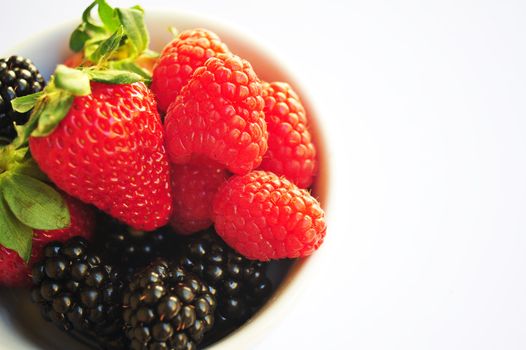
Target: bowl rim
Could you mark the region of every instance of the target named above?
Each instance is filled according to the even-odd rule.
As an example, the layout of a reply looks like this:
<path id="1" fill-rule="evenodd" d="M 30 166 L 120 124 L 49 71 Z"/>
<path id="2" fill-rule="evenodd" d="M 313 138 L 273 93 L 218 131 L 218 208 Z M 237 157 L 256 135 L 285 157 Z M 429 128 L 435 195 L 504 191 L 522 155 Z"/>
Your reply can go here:
<path id="1" fill-rule="evenodd" d="M 279 64 L 279 68 L 286 76 L 288 81 L 299 94 L 309 114 L 317 116 L 309 120 L 311 130 L 315 130 L 318 163 L 323 165 L 323 175 L 320 167 L 316 181 L 323 180 L 315 185 L 316 196 L 320 201 L 326 213 L 330 211 L 330 170 L 329 145 L 326 141 L 326 133 L 320 120 L 320 113 L 307 84 L 303 83 L 301 79 L 291 66 L 279 58 L 278 51 L 272 45 L 253 33 L 247 28 L 227 22 L 211 16 L 191 11 L 174 9 L 162 9 L 145 5 L 146 23 L 153 18 L 172 16 L 176 19 L 183 17 L 192 22 L 203 23 L 221 32 L 227 33 L 241 42 L 255 48 L 257 52 L 270 62 Z M 263 336 L 266 330 L 277 326 L 287 311 L 291 309 L 300 294 L 307 289 L 308 283 L 313 282 L 311 276 L 315 275 L 316 268 L 326 256 L 323 244 L 314 254 L 306 258 L 298 259 L 292 266 L 283 280 L 263 307 L 246 322 L 224 338 L 210 345 L 208 349 L 220 350 L 248 348 L 256 344 Z M 11 47 L 4 48 L 1 52 L 17 52 L 31 43 L 38 39 L 70 29 L 79 23 L 78 19 L 68 19 L 43 30 L 29 34 L 25 39 Z M 318 160 L 323 158 L 323 163 Z"/>

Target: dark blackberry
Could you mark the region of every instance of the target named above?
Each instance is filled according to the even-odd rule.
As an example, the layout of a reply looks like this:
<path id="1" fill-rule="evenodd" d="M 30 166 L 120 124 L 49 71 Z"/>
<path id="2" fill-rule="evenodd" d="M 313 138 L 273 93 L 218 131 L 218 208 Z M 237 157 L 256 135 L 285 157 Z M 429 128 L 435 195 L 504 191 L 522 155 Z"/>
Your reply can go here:
<path id="1" fill-rule="evenodd" d="M 113 219 L 102 218 L 98 229 L 96 238 L 100 253 L 105 260 L 121 270 L 124 276 L 129 280 L 138 269 L 143 268 L 159 257 L 168 258 L 173 255 L 177 245 L 176 241 L 177 237 L 173 232 L 164 229 L 160 229 L 153 232 L 136 232 L 132 230 L 125 225 L 118 222 Z"/>
<path id="2" fill-rule="evenodd" d="M 111 266 L 103 264 L 98 256 L 89 252 L 88 241 L 79 237 L 75 237 L 64 243 L 54 242 L 47 245 L 44 249 L 44 258 L 39 263 L 35 264 L 32 271 L 33 279 L 32 298 L 34 302 L 40 305 L 42 314 L 45 319 L 52 322 L 65 331 L 76 337 L 95 339 L 103 349 L 124 349 L 124 343 L 121 300 L 124 287 L 120 276 Z"/>
<path id="3" fill-rule="evenodd" d="M 213 333 L 218 336 L 223 336 L 230 330 L 240 325 L 254 314 L 268 298 L 272 290 L 271 282 L 266 275 L 267 264 L 261 262 L 248 260 L 235 252 L 222 241 L 213 230 L 208 230 L 191 237 L 184 250 L 179 261 L 180 265 L 199 276 L 212 287 L 212 291 L 216 296 L 218 306 L 216 312 L 216 325 Z"/>
<path id="4" fill-rule="evenodd" d="M 30 59 L 19 56 L 12 56 L 8 58 L 0 58 L 0 139 L 7 141 L 14 139 L 17 135 L 13 124 L 21 125 L 26 123 L 29 117 L 30 112 L 19 113 L 12 110 L 11 102 L 14 98 L 24 96 L 41 91 L 45 85 L 45 80 Z"/>
<path id="5" fill-rule="evenodd" d="M 135 275 L 124 295 L 123 301 L 125 326 L 126 334 L 130 342 L 129 348 L 133 350 L 146 349 L 197 349 L 197 345 L 202 341 L 204 334 L 212 328 L 214 321 L 214 313 L 216 302 L 208 287 L 196 277 L 187 273 L 181 267 L 171 266 L 164 260 L 156 260 L 146 268 Z"/>

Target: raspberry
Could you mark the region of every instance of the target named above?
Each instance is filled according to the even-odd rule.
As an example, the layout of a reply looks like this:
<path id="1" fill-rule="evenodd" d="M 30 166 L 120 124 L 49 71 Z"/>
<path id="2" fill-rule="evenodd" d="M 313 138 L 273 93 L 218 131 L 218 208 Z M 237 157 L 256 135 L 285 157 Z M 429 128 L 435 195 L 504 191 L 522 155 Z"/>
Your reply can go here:
<path id="1" fill-rule="evenodd" d="M 264 83 L 263 94 L 265 101 L 265 115 L 269 134 L 268 143 L 268 151 L 264 156 L 260 169 L 273 172 L 278 175 L 284 176 L 301 188 L 308 188 L 312 183 L 316 170 L 316 150 L 309 131 L 305 110 L 298 96 L 287 83 L 275 82 L 271 83 Z"/>
<path id="2" fill-rule="evenodd" d="M 306 190 L 300 189 L 287 179 L 266 171 L 254 171 L 244 176 L 232 176 L 218 191 L 213 202 L 213 217 L 217 233 L 236 251 L 247 258 L 265 261 L 272 259 L 292 258 L 308 256 L 322 244 L 326 231 L 324 213 L 317 200 L 310 195 Z"/>
<path id="3" fill-rule="evenodd" d="M 173 212 L 170 221 L 171 226 L 180 234 L 191 234 L 207 228 L 212 225 L 211 214 L 212 216 L 212 202 L 215 194 L 219 186 L 225 182 L 228 176 L 227 171 L 213 162 L 204 160 L 183 165 L 172 165 Z"/>
<path id="4" fill-rule="evenodd" d="M 160 58 L 156 64 L 153 72 L 151 88 L 156 96 L 159 110 L 164 113 L 176 98 L 183 86 L 187 83 L 195 69 L 203 65 L 208 58 L 213 57 L 220 53 L 227 53 L 228 49 L 226 46 L 215 33 L 204 29 L 195 29 L 181 32 L 173 41 L 166 45 L 161 54 Z"/>
<path id="5" fill-rule="evenodd" d="M 192 154 L 204 155 L 227 167 L 232 173 L 244 174 L 260 165 L 263 155 L 267 150 L 267 139 L 268 135 L 263 110 L 262 85 L 248 62 L 233 55 L 221 54 L 206 61 L 205 65 L 197 69 L 188 83 L 182 90 L 175 102 L 171 104 L 166 116 L 165 123 L 168 153 L 171 161 L 177 164 L 189 163 Z"/>

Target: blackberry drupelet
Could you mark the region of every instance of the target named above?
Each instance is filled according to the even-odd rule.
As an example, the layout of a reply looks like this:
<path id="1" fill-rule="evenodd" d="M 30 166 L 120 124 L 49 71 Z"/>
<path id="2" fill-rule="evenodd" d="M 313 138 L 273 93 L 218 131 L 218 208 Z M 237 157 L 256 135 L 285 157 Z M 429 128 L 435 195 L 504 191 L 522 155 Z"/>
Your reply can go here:
<path id="1" fill-rule="evenodd" d="M 123 314 L 126 334 L 130 341 L 129 348 L 133 350 L 148 349 L 183 349 L 188 350 L 197 349 L 197 345 L 202 341 L 204 334 L 212 328 L 214 321 L 214 313 L 216 302 L 208 287 L 196 277 L 187 273 L 179 266 L 170 266 L 165 260 L 156 260 L 146 268 L 135 275 L 124 295 L 123 302 L 124 310 Z"/>
<path id="2" fill-rule="evenodd" d="M 40 305 L 43 317 L 77 338 L 88 338 L 95 339 L 103 349 L 123 349 L 125 339 L 122 333 L 122 294 L 124 287 L 120 276 L 111 266 L 103 264 L 98 256 L 89 251 L 88 243 L 84 238 L 74 237 L 63 244 L 56 242 L 48 244 L 44 249 L 44 259 L 33 266 L 33 286 L 31 294 L 34 302 Z"/>
<path id="3" fill-rule="evenodd" d="M 41 91 L 45 85 L 45 80 L 32 62 L 32 61 L 21 56 L 12 56 L 8 58 L 0 58 L 0 138 L 4 141 L 10 141 L 16 137 L 16 132 L 13 124 L 21 125 L 26 123 L 29 117 L 30 112 L 22 113 L 18 113 L 12 109 L 11 102 L 14 98 L 24 96 Z"/>
<path id="4" fill-rule="evenodd" d="M 216 314 L 216 325 L 213 333 L 224 333 L 231 329 L 240 325 L 254 314 L 263 304 L 270 295 L 272 289 L 271 282 L 266 275 L 267 265 L 261 262 L 248 260 L 235 252 L 225 244 L 213 230 L 208 230 L 191 237 L 182 254 L 179 262 L 181 266 L 197 275 L 210 285 L 218 303 Z"/>

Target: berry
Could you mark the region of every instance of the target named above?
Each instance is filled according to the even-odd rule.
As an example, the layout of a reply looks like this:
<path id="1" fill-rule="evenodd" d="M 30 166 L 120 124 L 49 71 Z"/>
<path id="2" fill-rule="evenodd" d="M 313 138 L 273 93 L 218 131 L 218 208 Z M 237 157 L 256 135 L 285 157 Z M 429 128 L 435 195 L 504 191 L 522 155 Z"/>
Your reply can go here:
<path id="1" fill-rule="evenodd" d="M 69 111 L 65 117 L 50 135 L 42 137 L 31 137 L 29 141 L 32 155 L 42 169 L 57 186 L 69 194 L 95 206 L 134 228 L 142 230 L 153 230 L 166 224 L 169 219 L 172 203 L 169 167 L 164 146 L 164 135 L 160 119 L 152 93 L 148 89 L 143 83 L 116 85 L 91 82 L 91 95 L 75 98 Z"/>
<path id="2" fill-rule="evenodd" d="M 103 259 L 119 269 L 127 279 L 131 278 L 137 270 L 145 267 L 156 258 L 161 257 L 169 258 L 177 248 L 176 235 L 169 230 L 161 229 L 151 232 L 144 232 L 131 230 L 124 225 L 113 220 L 106 219 L 103 223 L 99 224 L 96 240 L 100 249 L 100 253 Z"/>
<path id="3" fill-rule="evenodd" d="M 260 169 L 273 172 L 278 175 L 284 176 L 301 188 L 308 188 L 312 183 L 316 170 L 316 150 L 309 131 L 305 110 L 298 96 L 288 84 L 279 82 L 264 83 L 263 94 L 265 101 L 265 115 L 269 134 L 268 143 L 268 151 L 264 156 Z"/>
<path id="4" fill-rule="evenodd" d="M 31 257 L 27 265 L 17 253 L 4 247 L 0 246 L 0 276 L 0 285 L 15 287 L 22 287 L 30 284 L 30 273 L 32 265 L 36 262 L 41 259 L 44 245 L 52 241 L 65 241 L 74 236 L 80 236 L 87 239 L 91 238 L 94 230 L 95 222 L 94 214 L 92 208 L 67 195 L 63 194 L 70 213 L 71 222 L 69 228 L 45 231 L 41 230 L 34 230 L 33 235 Z"/>
<path id="5" fill-rule="evenodd" d="M 201 342 L 206 332 L 212 328 L 214 321 L 213 315 L 216 304 L 215 299 L 205 284 L 179 267 L 173 267 L 164 261 L 158 260 L 136 275 L 129 285 L 129 289 L 125 293 L 123 299 L 125 330 L 132 350 L 149 349 L 196 349 L 197 344 Z"/>
<path id="6" fill-rule="evenodd" d="M 79 333 L 92 338 L 109 348 L 123 348 L 122 325 L 122 310 L 121 303 L 123 288 L 123 283 L 119 274 L 110 266 L 104 264 L 98 256 L 90 252 L 87 241 L 79 237 L 75 237 L 64 243 L 53 242 L 44 247 L 44 259 L 33 266 L 33 286 L 31 294 L 33 301 L 40 305 L 42 314 L 45 319 L 52 322 L 61 329 L 74 335 Z"/>
<path id="7" fill-rule="evenodd" d="M 215 194 L 219 186 L 225 182 L 228 176 L 227 171 L 213 162 L 207 161 L 201 161 L 183 165 L 172 165 L 173 213 L 169 222 L 175 231 L 181 234 L 191 234 L 206 229 L 212 225 L 211 214 L 212 216 L 212 202 Z"/>
<path id="8" fill-rule="evenodd" d="M 211 158 L 235 174 L 243 174 L 260 165 L 263 155 L 267 150 L 267 131 L 263 110 L 262 85 L 248 62 L 233 55 L 220 54 L 207 60 L 205 65 L 196 69 L 188 84 L 184 86 L 176 100 L 170 106 L 165 119 L 165 127 L 167 135 L 167 150 L 172 163 L 184 164 L 189 162 L 193 153 Z"/>
<path id="9" fill-rule="evenodd" d="M 82 65 L 85 60 L 84 52 L 76 52 L 67 57 L 64 61 L 63 64 L 71 68 L 76 68 Z"/>
<path id="10" fill-rule="evenodd" d="M 213 217 L 216 230 L 226 243 L 239 253 L 247 258 L 265 261 L 272 259 L 293 258 L 308 256 L 322 244 L 326 231 L 326 225 L 323 211 L 318 201 L 305 190 L 299 188 L 291 182 L 270 172 L 260 171 L 254 171 L 246 175 L 231 177 L 218 191 L 215 197 L 213 207 Z"/>
<path id="11" fill-rule="evenodd" d="M 218 333 L 222 329 L 238 326 L 254 314 L 269 296 L 272 288 L 270 280 L 266 276 L 266 264 L 256 261 L 249 260 L 236 253 L 221 240 L 212 229 L 193 236 L 186 245 L 179 261 L 180 265 L 189 271 L 193 272 L 211 286 L 218 304 L 215 315 L 216 323 L 214 327 L 214 333 Z"/>
<path id="12" fill-rule="evenodd" d="M 151 88 L 156 96 L 159 109 L 162 113 L 166 112 L 170 104 L 174 101 L 184 85 L 186 85 L 195 69 L 203 65 L 208 58 L 213 57 L 220 53 L 227 53 L 228 49 L 221 41 L 215 33 L 204 29 L 195 29 L 181 32 L 174 40 L 165 46 L 158 61 L 154 67 Z"/>
<path id="13" fill-rule="evenodd" d="M 25 124 L 29 117 L 29 112 L 21 113 L 14 111 L 11 105 L 11 101 L 15 98 L 24 96 L 41 91 L 45 85 L 45 81 L 34 64 L 29 59 L 19 56 L 12 56 L 8 58 L 0 58 L 0 138 L 9 141 L 16 137 L 16 132 L 13 124 L 21 125 Z"/>

